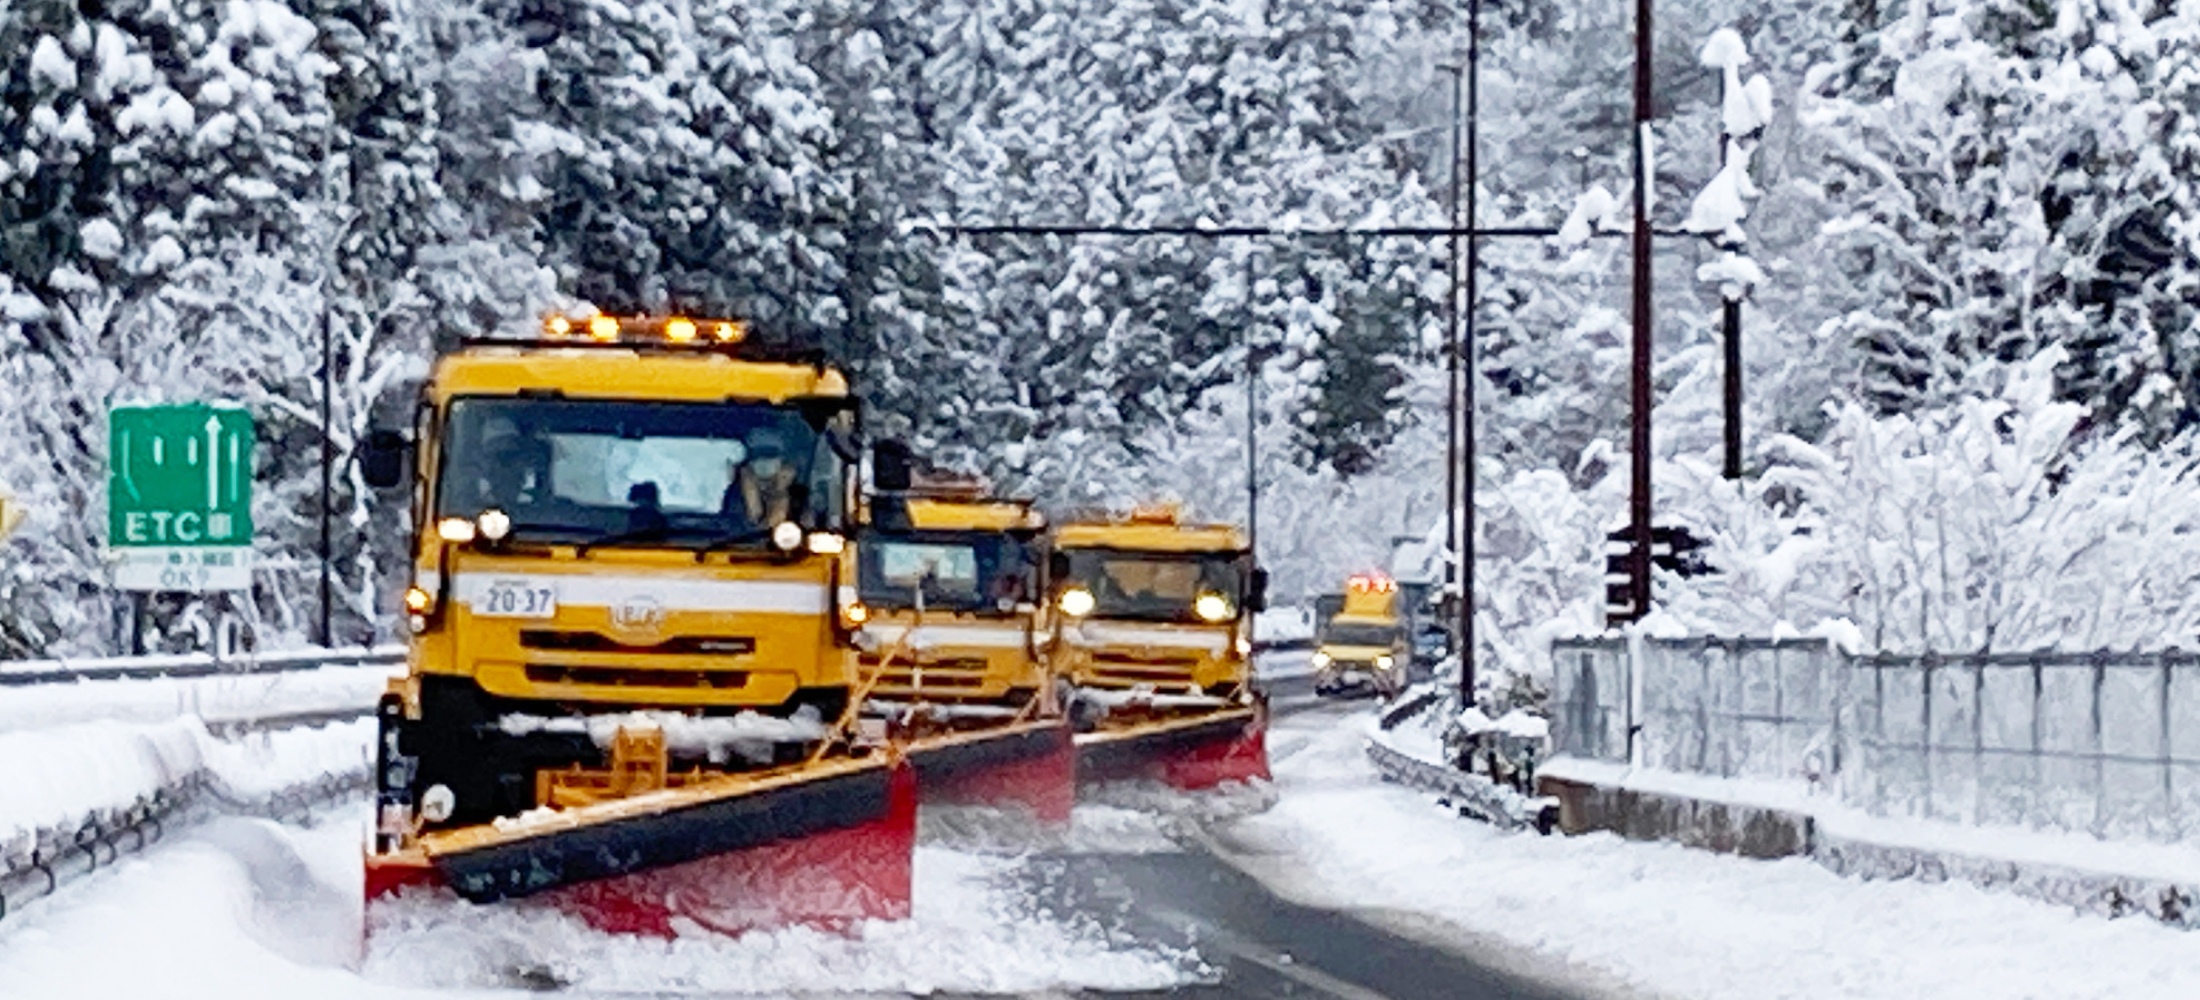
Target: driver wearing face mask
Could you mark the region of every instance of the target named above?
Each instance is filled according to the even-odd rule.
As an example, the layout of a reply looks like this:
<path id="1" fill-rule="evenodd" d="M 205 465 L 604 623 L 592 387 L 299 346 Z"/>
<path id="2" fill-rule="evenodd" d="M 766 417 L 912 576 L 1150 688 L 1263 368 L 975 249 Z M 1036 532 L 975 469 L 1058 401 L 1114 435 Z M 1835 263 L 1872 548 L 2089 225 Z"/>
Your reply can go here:
<path id="1" fill-rule="evenodd" d="M 746 443 L 746 459 L 738 468 L 728 486 L 722 508 L 728 518 L 745 523 L 748 530 L 767 530 L 774 525 L 794 519 L 791 500 L 796 471 L 788 457 L 786 443 L 778 431 L 764 427 L 752 433 Z"/>

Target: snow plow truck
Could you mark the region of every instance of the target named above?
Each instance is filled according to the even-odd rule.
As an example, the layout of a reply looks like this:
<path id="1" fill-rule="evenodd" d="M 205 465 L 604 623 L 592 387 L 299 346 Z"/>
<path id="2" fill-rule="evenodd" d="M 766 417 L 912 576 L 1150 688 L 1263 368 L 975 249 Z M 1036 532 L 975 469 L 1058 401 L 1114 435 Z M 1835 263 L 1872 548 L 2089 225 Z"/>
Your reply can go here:
<path id="1" fill-rule="evenodd" d="M 983 479 L 915 469 L 898 442 L 882 442 L 874 452 L 873 485 L 857 550 L 859 596 L 866 621 L 858 636 L 864 673 L 874 678 L 863 712 L 880 721 L 917 770 L 922 800 L 1020 808 L 1045 825 L 1067 824 L 1075 799 L 1075 763 L 1070 731 L 1057 703 L 1037 631 L 1045 519 L 1028 501 L 993 497 Z"/>
<path id="2" fill-rule="evenodd" d="M 1182 523 L 1174 507 L 1141 507 L 1127 517 L 1063 523 L 1050 536 L 1051 662 L 1065 688 L 1062 700 L 1073 724 L 1079 778 L 1154 778 L 1184 790 L 1270 777 L 1265 749 L 1266 704 L 1252 677 L 1252 620 L 1265 599 L 1266 573 L 1256 567 L 1246 536 L 1228 525 Z"/>
<path id="3" fill-rule="evenodd" d="M 1319 623 L 1317 648 L 1312 656 L 1317 694 L 1328 695 L 1369 688 L 1385 699 L 1394 698 L 1405 686 L 1412 654 L 1406 629 L 1399 613 L 1400 591 L 1394 580 L 1382 573 L 1363 573 L 1349 577 L 1336 611 Z"/>
<path id="4" fill-rule="evenodd" d="M 403 604 L 411 635 L 408 672 L 380 702 L 375 825 L 364 866 L 371 935 L 376 907 L 421 894 L 557 907 L 607 931 L 669 936 L 690 924 L 722 933 L 793 923 L 829 925 L 909 914 L 917 777 L 902 755 L 863 726 L 859 633 L 866 622 L 851 535 L 857 526 L 857 398 L 824 359 L 752 347 L 740 322 L 598 316 L 550 319 L 540 339 L 472 341 L 440 358 L 422 392 L 414 435 L 376 432 L 362 460 L 370 484 L 413 483 L 415 556 Z"/>

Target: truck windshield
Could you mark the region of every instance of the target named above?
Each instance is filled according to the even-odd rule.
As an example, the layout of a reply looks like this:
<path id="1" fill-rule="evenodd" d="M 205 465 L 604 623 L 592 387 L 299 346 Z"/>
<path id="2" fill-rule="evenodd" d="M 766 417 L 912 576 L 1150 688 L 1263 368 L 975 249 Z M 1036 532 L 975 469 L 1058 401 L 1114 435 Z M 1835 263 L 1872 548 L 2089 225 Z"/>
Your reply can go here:
<path id="1" fill-rule="evenodd" d="M 651 546 L 767 546 L 770 528 L 784 520 L 815 528 L 835 528 L 841 520 L 843 461 L 819 429 L 796 407 L 742 402 L 709 403 L 475 397 L 453 400 L 445 424 L 436 516 L 472 518 L 493 507 L 511 516 L 513 539 L 577 544 L 616 537 Z"/>
<path id="2" fill-rule="evenodd" d="M 870 606 L 891 609 L 914 608 L 920 587 L 925 608 L 992 615 L 1011 613 L 1019 602 L 1029 600 L 1033 570 L 1026 545 L 1010 535 L 979 532 L 920 532 L 903 534 L 868 533 L 857 543 L 861 599 Z"/>
<path id="3" fill-rule="evenodd" d="M 1226 597 L 1233 621 L 1241 612 L 1243 595 L 1242 554 L 1225 552 L 1205 553 L 1147 552 L 1107 549 L 1064 549 L 1068 562 L 1068 577 L 1057 585 L 1086 587 L 1095 597 L 1095 605 L 1091 617 L 1204 624 L 1194 611 L 1195 600 L 1204 593 Z"/>
<path id="4" fill-rule="evenodd" d="M 1393 644 L 1398 633 L 1394 626 L 1359 623 L 1331 624 L 1323 630 L 1322 641 L 1327 644 L 1342 646 L 1374 646 L 1387 647 Z"/>

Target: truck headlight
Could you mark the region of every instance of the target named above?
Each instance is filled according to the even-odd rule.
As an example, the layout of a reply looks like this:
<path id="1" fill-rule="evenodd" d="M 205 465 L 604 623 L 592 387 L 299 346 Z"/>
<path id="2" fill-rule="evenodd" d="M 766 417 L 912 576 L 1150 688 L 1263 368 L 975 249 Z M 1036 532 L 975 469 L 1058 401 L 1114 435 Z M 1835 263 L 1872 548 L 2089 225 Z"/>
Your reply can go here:
<path id="1" fill-rule="evenodd" d="M 804 543 L 804 534 L 800 526 L 790 521 L 780 523 L 773 528 L 771 538 L 773 545 L 784 552 L 792 552 Z"/>
<path id="2" fill-rule="evenodd" d="M 1318 650 L 1311 655 L 1310 661 L 1313 667 L 1317 669 L 1326 668 L 1331 664 L 1332 660 L 1331 656 L 1324 652 Z"/>
<path id="3" fill-rule="evenodd" d="M 492 543 L 501 541 L 509 535 L 513 526 L 512 518 L 501 509 L 491 508 L 480 513 L 475 520 L 480 537 Z"/>
<path id="4" fill-rule="evenodd" d="M 1073 587 L 1063 592 L 1058 601 L 1059 608 L 1066 614 L 1072 617 L 1082 617 L 1091 613 L 1096 607 L 1096 600 L 1091 591 L 1081 587 Z"/>
<path id="5" fill-rule="evenodd" d="M 474 521 L 461 517 L 447 517 L 438 522 L 436 526 L 436 534 L 443 541 L 459 544 L 471 542 L 477 533 Z"/>
<path id="6" fill-rule="evenodd" d="M 1228 600 L 1219 594 L 1209 593 L 1202 593 L 1194 601 L 1193 610 L 1200 619 L 1209 622 L 1220 622 L 1230 618 L 1231 608 Z"/>
<path id="7" fill-rule="evenodd" d="M 1376 657 L 1374 661 L 1375 667 L 1379 670 L 1387 670 L 1391 669 L 1394 663 L 1394 659 L 1391 655 L 1385 654 Z"/>

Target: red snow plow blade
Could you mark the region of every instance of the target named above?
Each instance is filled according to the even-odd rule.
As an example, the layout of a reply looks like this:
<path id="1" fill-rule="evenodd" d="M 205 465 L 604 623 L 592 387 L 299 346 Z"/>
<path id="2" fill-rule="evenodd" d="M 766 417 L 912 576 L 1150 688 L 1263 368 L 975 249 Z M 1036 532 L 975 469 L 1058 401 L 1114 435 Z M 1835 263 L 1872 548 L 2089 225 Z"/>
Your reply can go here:
<path id="1" fill-rule="evenodd" d="M 1078 777 L 1099 779 L 1152 778 L 1182 790 L 1203 790 L 1227 783 L 1270 779 L 1265 743 L 1266 715 L 1263 706 L 1255 705 L 1210 714 L 1179 718 L 1150 718 L 1076 735 Z"/>
<path id="2" fill-rule="evenodd" d="M 368 904 L 411 886 L 435 887 L 477 904 L 516 900 L 569 912 L 604 932 L 672 937 L 683 920 L 723 935 L 797 924 L 839 929 L 865 919 L 902 919 L 910 915 L 917 776 L 909 765 L 882 757 L 831 761 L 757 775 L 727 775 L 687 786 L 490 824 L 426 833 L 412 850 L 367 856 L 365 873 Z"/>
<path id="3" fill-rule="evenodd" d="M 1075 799 L 1076 754 L 1067 724 L 1059 720 L 1020 723 L 999 729 L 944 733 L 915 740 L 904 749 L 918 776 L 918 788 L 924 801 L 1024 808 L 1045 824 L 1068 824 Z"/>

